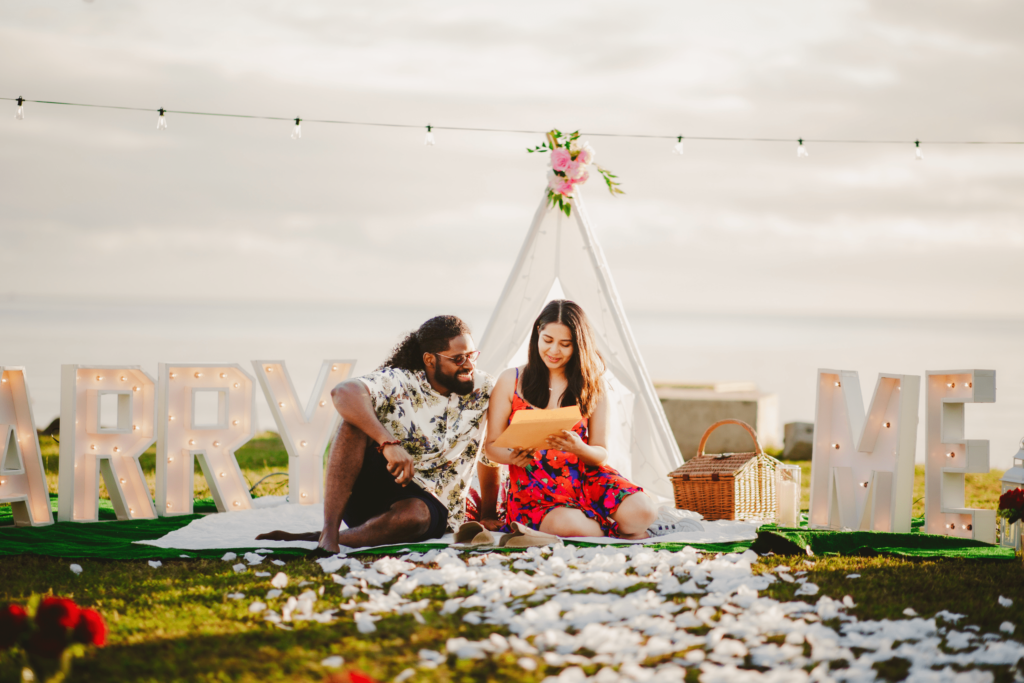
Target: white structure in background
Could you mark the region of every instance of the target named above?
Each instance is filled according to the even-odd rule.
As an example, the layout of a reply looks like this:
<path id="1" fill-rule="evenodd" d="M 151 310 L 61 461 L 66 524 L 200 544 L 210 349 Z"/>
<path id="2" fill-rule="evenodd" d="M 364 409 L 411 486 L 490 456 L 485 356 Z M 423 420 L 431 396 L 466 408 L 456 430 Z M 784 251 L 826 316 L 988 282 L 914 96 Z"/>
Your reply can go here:
<path id="1" fill-rule="evenodd" d="M 254 436 L 255 388 L 253 378 L 237 364 L 173 364 L 159 363 L 158 367 L 156 505 L 158 514 L 165 516 L 191 514 L 193 510 L 194 484 L 194 459 L 198 457 L 218 511 L 225 512 L 251 508 L 249 488 L 235 457 L 235 451 Z"/>
<path id="2" fill-rule="evenodd" d="M 926 401 L 925 454 L 925 532 L 974 539 L 989 543 L 996 543 L 996 511 L 966 508 L 965 497 L 965 474 L 989 472 L 989 442 L 985 440 L 966 440 L 964 414 L 966 403 L 995 403 L 995 370 L 927 371 Z"/>
<path id="3" fill-rule="evenodd" d="M 19 526 L 38 526 L 52 524 L 53 520 L 45 474 L 24 368 L 0 366 L 0 459 L 0 503 L 11 505 L 15 524 Z"/>
<path id="4" fill-rule="evenodd" d="M 912 375 L 880 374 L 866 416 L 858 373 L 854 371 L 818 369 L 810 494 L 810 528 L 870 530 L 910 533 L 920 383 L 920 377 Z"/>
<path id="5" fill-rule="evenodd" d="M 62 368 L 58 492 L 58 521 L 98 522 L 99 485 L 101 474 L 118 519 L 152 519 L 158 517 L 138 459 L 155 440 L 156 385 L 152 377 L 137 366 L 100 366 L 65 364 Z"/>
<path id="6" fill-rule="evenodd" d="M 584 309 L 594 329 L 598 346 L 608 366 L 613 414 L 609 464 L 650 492 L 669 498 L 673 495 L 667 474 L 682 464 L 682 459 L 661 405 L 638 350 L 602 251 L 595 238 L 578 188 L 572 203 L 572 218 L 548 206 L 546 191 L 480 344 L 482 369 L 495 376 L 505 370 L 529 337 L 534 320 L 558 288 Z"/>
<path id="7" fill-rule="evenodd" d="M 331 400 L 331 390 L 348 377 L 355 364 L 355 360 L 324 360 L 308 403 L 304 408 L 299 400 L 292 381 L 283 361 L 254 361 L 252 365 L 270 408 L 289 457 L 289 502 L 293 504 L 323 504 L 324 452 L 339 423 L 340 417 Z"/>
<path id="8" fill-rule="evenodd" d="M 1024 438 L 1021 438 L 1019 451 L 1013 457 L 1013 467 L 1006 471 L 1001 479 L 1001 494 L 1019 488 L 1024 488 Z M 1001 546 L 1012 547 L 1018 551 L 1022 550 L 1022 542 L 1021 535 L 1024 528 L 1024 522 L 1020 521 L 1009 524 L 1005 518 L 999 518 L 999 538 Z"/>

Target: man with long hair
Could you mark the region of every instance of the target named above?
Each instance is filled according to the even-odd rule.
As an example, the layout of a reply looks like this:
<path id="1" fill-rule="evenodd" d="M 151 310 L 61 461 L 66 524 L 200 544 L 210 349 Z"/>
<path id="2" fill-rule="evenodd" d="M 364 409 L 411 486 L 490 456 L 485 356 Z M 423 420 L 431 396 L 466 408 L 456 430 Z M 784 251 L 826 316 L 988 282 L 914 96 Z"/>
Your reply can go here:
<path id="1" fill-rule="evenodd" d="M 490 377 L 474 367 L 478 355 L 468 326 L 456 316 L 445 315 L 431 318 L 400 342 L 380 368 L 366 375 L 343 382 L 332 390 L 333 403 L 343 420 L 331 448 L 325 483 L 324 527 L 320 533 L 292 534 L 278 531 L 258 536 L 258 540 L 316 540 L 322 550 L 335 553 L 344 548 L 421 541 L 442 536 L 449 527 L 456 528 L 463 521 L 466 494 L 480 450 L 480 436 L 493 383 Z M 339 531 L 343 519 L 348 528 Z"/>

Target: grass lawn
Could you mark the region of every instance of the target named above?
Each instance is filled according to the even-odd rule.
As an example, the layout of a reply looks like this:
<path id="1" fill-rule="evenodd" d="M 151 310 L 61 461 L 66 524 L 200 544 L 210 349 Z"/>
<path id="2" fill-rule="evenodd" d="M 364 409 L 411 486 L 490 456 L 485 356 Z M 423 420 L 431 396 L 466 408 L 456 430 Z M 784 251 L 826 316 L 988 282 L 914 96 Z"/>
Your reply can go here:
<path id="1" fill-rule="evenodd" d="M 101 611 L 110 629 L 107 648 L 94 650 L 76 663 L 73 681 L 254 681 L 321 680 L 331 672 L 319 664 L 328 655 L 343 655 L 347 667 L 357 667 L 381 680 L 389 680 L 408 667 L 416 667 L 420 648 L 444 651 L 445 640 L 459 635 L 474 640 L 485 638 L 495 627 L 468 624 L 458 615 L 440 615 L 441 604 L 449 597 L 441 587 L 418 588 L 409 598 L 431 600 L 431 608 L 423 612 L 427 624 L 418 624 L 411 615 L 389 616 L 377 623 L 377 632 L 363 636 L 346 614 L 332 624 L 295 623 L 286 631 L 248 613 L 249 602 L 266 594 L 270 578 L 256 578 L 253 571 L 235 575 L 229 562 L 214 560 L 167 561 L 157 570 L 142 562 L 79 561 L 85 571 L 77 576 L 68 570 L 69 560 L 23 556 L 0 559 L 0 604 L 10 601 L 23 602 L 33 593 L 64 595 Z M 860 619 L 901 618 L 907 606 L 928 618 L 943 609 L 967 615 L 965 622 L 995 634 L 1004 620 L 1017 624 L 1017 640 L 1024 631 L 1024 569 L 1019 561 L 907 560 L 884 557 L 816 557 L 813 566 L 804 565 L 805 557 L 768 556 L 754 566 L 757 573 L 781 564 L 808 570 L 807 578 L 833 599 L 851 595 L 858 606 L 849 611 Z M 535 672 L 525 671 L 516 664 L 516 655 L 508 654 L 490 659 L 457 661 L 452 657 L 437 670 L 419 670 L 410 681 L 539 681 L 559 669 L 547 669 L 543 661 Z M 284 596 L 323 587 L 325 601 L 336 606 L 347 601 L 341 590 L 311 559 L 288 559 L 286 567 L 267 567 L 267 571 L 284 570 L 292 580 Z M 287 457 L 276 436 L 262 435 L 240 451 L 239 462 L 250 481 L 287 468 Z M 998 495 L 997 474 L 971 478 L 968 490 L 969 504 L 992 508 Z M 762 594 L 783 600 L 802 599 L 814 603 L 819 597 L 794 598 L 795 585 L 777 581 Z M 19 681 L 18 668 L 10 652 L 0 652 L 0 683 Z M 50 489 L 56 491 L 56 446 L 43 440 Z M 152 486 L 153 455 L 143 459 L 143 467 Z M 208 495 L 201 473 L 197 473 L 196 497 Z M 997 680 L 1015 680 L 1005 666 L 995 671 Z M 897 663 L 883 674 L 896 681 L 902 671 Z M 999 595 L 1015 600 L 1010 609 L 997 605 Z M 226 596 L 237 590 L 248 598 L 235 601 Z M 920 486 L 915 498 L 923 495 L 923 472 L 919 471 Z M 274 484 L 258 492 L 274 494 Z M 860 573 L 860 579 L 844 578 L 851 573 Z M 915 502 L 915 515 L 921 512 L 920 502 Z M 296 587 L 304 579 L 312 585 Z"/>

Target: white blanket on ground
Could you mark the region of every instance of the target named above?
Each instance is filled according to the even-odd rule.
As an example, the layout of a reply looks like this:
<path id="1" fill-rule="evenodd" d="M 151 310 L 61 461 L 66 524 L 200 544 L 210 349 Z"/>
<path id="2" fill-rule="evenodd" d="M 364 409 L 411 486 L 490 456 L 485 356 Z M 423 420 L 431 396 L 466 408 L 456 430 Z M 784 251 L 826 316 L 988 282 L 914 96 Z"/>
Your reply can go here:
<path id="1" fill-rule="evenodd" d="M 323 505 L 287 505 L 282 497 L 258 499 L 260 505 L 249 510 L 207 515 L 158 539 L 139 541 L 135 543 L 157 547 L 191 550 L 253 548 L 302 548 L 311 550 L 317 547 L 316 542 L 255 540 L 256 535 L 275 530 L 299 533 L 319 531 L 323 523 Z M 571 540 L 603 544 L 626 543 L 663 543 L 668 542 L 692 544 L 739 542 L 756 538 L 757 522 L 703 521 L 704 531 L 679 533 L 637 541 L 626 541 L 622 539 L 585 537 Z M 453 543 L 452 534 L 426 543 L 442 546 Z M 410 544 L 393 544 L 397 549 Z"/>

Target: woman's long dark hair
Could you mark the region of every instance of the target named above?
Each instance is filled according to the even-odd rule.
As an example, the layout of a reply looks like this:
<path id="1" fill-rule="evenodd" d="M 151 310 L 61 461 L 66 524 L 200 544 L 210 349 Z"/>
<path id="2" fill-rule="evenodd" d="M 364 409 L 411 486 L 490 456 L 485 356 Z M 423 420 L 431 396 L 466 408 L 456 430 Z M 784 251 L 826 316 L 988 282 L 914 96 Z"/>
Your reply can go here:
<path id="1" fill-rule="evenodd" d="M 538 347 L 540 331 L 548 324 L 557 322 L 570 328 L 574 350 L 565 368 L 568 386 L 559 403 L 560 407 L 578 405 L 583 416 L 590 418 L 601 392 L 600 378 L 605 369 L 603 360 L 595 344 L 592 330 L 584 312 L 578 304 L 568 300 L 554 300 L 546 305 L 534 324 L 529 344 L 529 358 L 522 377 L 523 397 L 534 406 L 545 408 L 550 400 L 549 370 L 541 359 Z"/>
<path id="2" fill-rule="evenodd" d="M 430 319 L 423 323 L 418 330 L 410 333 L 395 347 L 387 360 L 381 366 L 415 371 L 425 369 L 423 354 L 444 352 L 449 346 L 450 340 L 458 336 L 471 334 L 469 327 L 458 316 L 442 315 Z"/>

